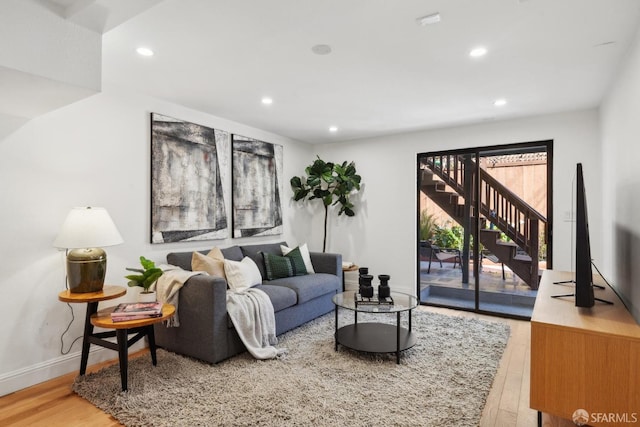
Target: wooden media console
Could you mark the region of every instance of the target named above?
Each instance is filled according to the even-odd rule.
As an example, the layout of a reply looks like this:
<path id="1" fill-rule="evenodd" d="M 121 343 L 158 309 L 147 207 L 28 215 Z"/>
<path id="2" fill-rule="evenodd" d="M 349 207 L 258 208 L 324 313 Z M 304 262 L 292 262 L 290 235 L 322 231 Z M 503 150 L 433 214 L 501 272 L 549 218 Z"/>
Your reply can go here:
<path id="1" fill-rule="evenodd" d="M 552 298 L 553 295 L 573 293 L 573 284 L 558 285 L 553 282 L 573 280 L 573 273 L 548 270 L 543 273 L 531 321 L 531 355 L 530 404 L 531 408 L 550 415 L 570 420 L 577 409 L 584 409 L 589 415 L 588 426 L 627 426 L 640 424 L 640 327 L 614 292 L 606 284 L 604 290 L 595 289 L 595 297 L 614 302 L 611 306 L 597 302 L 593 308 L 577 308 L 573 297 Z M 598 284 L 603 284 L 599 277 L 593 276 Z"/>

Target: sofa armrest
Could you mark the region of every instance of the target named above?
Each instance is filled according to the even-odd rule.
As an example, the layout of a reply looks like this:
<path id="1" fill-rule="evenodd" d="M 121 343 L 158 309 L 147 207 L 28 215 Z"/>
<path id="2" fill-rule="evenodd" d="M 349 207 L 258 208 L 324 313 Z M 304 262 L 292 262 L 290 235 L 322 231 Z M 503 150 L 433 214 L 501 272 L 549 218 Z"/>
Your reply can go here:
<path id="1" fill-rule="evenodd" d="M 310 256 L 314 269 L 315 273 L 326 273 L 335 275 L 341 278 L 342 276 L 342 254 L 327 253 L 315 252 L 310 252 Z"/>
<path id="2" fill-rule="evenodd" d="M 227 282 L 222 278 L 206 275 L 198 275 L 190 277 L 179 292 L 178 313 L 179 327 L 167 327 L 162 323 L 155 325 L 155 336 L 157 345 L 171 351 L 203 360 L 211 363 L 215 363 L 226 358 L 227 338 L 227 317 L 226 298 Z"/>

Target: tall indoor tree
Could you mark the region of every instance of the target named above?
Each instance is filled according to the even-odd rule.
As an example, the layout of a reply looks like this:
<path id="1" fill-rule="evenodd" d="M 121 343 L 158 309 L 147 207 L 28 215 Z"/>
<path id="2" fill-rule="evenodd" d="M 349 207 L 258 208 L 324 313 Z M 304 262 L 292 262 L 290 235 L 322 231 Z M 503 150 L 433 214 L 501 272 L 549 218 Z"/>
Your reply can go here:
<path id="1" fill-rule="evenodd" d="M 323 253 L 326 249 L 328 208 L 332 205 L 340 205 L 338 215 L 344 214 L 351 217 L 355 215 L 354 206 L 349 197 L 360 189 L 361 176 L 357 174 L 354 162 L 338 164 L 323 161 L 318 155 L 316 160 L 305 169 L 306 176 L 295 176 L 289 180 L 294 194 L 294 201 L 300 201 L 318 199 L 322 201 L 324 208 L 324 226 Z"/>

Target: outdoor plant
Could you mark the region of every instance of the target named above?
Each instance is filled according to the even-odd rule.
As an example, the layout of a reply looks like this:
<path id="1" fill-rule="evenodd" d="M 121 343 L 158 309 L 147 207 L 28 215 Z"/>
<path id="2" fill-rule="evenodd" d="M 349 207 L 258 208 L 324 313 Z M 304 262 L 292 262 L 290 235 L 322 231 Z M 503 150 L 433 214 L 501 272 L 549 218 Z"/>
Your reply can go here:
<path id="1" fill-rule="evenodd" d="M 361 176 L 356 173 L 355 162 L 345 162 L 341 164 L 325 162 L 318 155 L 316 160 L 310 165 L 305 168 L 306 176 L 295 176 L 290 179 L 291 187 L 294 193 L 294 200 L 299 201 L 320 199 L 324 208 L 324 227 L 323 252 L 326 252 L 327 222 L 329 206 L 339 205 L 338 215 L 344 214 L 350 217 L 355 215 L 354 206 L 349 197 L 360 189 L 361 181 Z"/>
<path id="2" fill-rule="evenodd" d="M 156 267 L 154 262 L 140 255 L 140 263 L 143 268 L 126 268 L 126 270 L 138 273 L 125 276 L 125 278 L 129 280 L 128 285 L 130 287 L 138 286 L 143 288 L 143 292 L 148 293 L 150 288 L 164 272 L 161 269 Z"/>
<path id="3" fill-rule="evenodd" d="M 420 241 L 427 241 L 432 239 L 437 226 L 436 221 L 434 215 L 429 213 L 428 214 L 426 210 L 422 210 L 420 214 Z"/>
<path id="4" fill-rule="evenodd" d="M 451 227 L 441 227 L 436 225 L 434 234 L 433 243 L 437 246 L 442 248 L 457 249 L 462 249 L 463 234 L 462 226 L 455 225 Z"/>

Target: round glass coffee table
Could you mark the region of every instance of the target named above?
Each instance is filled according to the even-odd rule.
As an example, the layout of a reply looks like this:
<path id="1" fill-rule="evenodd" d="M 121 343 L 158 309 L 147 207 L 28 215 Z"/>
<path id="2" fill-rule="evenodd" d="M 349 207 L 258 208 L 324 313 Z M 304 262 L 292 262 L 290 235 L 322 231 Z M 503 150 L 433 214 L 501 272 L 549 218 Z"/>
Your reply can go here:
<path id="1" fill-rule="evenodd" d="M 418 306 L 417 298 L 408 294 L 397 292 L 391 292 L 391 298 L 394 304 L 385 304 L 359 301 L 357 292 L 350 291 L 337 294 L 332 298 L 335 305 L 335 348 L 337 352 L 339 344 L 357 351 L 373 353 L 396 353 L 396 358 L 398 365 L 400 361 L 400 352 L 412 347 L 416 344 L 416 336 L 411 329 L 411 311 Z M 378 315 L 396 314 L 396 325 L 376 322 L 358 323 L 358 313 L 368 313 Z M 354 312 L 354 323 L 339 327 L 338 318 L 338 308 L 348 309 Z M 401 326 L 401 312 L 408 312 L 408 329 Z"/>

